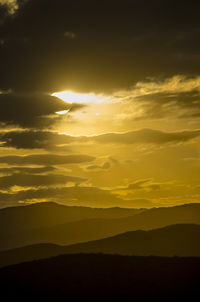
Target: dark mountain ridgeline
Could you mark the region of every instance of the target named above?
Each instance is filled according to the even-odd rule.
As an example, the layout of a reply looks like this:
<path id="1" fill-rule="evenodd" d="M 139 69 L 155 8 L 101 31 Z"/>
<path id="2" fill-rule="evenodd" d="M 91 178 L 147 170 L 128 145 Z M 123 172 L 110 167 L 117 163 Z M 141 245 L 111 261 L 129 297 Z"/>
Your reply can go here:
<path id="1" fill-rule="evenodd" d="M 200 256 L 200 225 L 175 225 L 150 231 L 134 231 L 121 234 L 109 238 L 68 246 L 60 246 L 52 244 L 40 244 L 18 248 L 16 249 L 0 252 L 0 267 L 19 263 L 29 261 L 46 258 L 63 254 L 95 253 L 128 255 L 143 256 L 158 256 L 171 257 L 175 256 L 184 257 Z"/>
<path id="2" fill-rule="evenodd" d="M 33 301 L 37 300 L 46 301 L 71 301 L 72 298 L 87 299 L 87 301 L 108 301 L 112 298 L 128 301 L 170 301 L 178 299 L 186 299 L 186 301 L 194 301 L 199 295 L 200 279 L 199 281 L 200 262 L 200 258 L 176 258 L 148 257 L 137 257 L 93 254 L 83 255 L 67 255 L 54 258 L 31 262 L 4 268 L 0 270 L 1 295 L 6 296 L 7 300 L 18 299 L 21 301 Z"/>

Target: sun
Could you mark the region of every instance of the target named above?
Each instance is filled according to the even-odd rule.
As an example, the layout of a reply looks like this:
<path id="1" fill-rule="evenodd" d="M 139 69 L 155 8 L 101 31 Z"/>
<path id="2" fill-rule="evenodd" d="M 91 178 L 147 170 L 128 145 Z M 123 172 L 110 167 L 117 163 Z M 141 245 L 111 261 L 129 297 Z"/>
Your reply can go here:
<path id="1" fill-rule="evenodd" d="M 103 95 L 104 94 L 99 94 L 97 95 L 93 93 L 85 94 L 77 93 L 70 91 L 63 91 L 59 92 L 56 92 L 51 95 L 59 98 L 64 101 L 68 103 L 97 103 L 97 104 L 105 102 L 110 98 Z"/>

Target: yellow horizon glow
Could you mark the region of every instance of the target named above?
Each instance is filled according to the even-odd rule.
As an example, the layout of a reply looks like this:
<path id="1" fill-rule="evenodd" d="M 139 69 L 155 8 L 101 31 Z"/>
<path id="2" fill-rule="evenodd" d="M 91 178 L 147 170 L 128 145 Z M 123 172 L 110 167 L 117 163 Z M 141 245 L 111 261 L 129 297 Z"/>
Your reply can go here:
<path id="1" fill-rule="evenodd" d="M 77 93 L 70 91 L 63 91 L 59 92 L 56 92 L 51 95 L 54 96 L 68 103 L 99 103 L 97 104 L 105 102 L 110 98 L 101 94 L 95 95 L 97 94 L 91 93 L 87 94 Z"/>

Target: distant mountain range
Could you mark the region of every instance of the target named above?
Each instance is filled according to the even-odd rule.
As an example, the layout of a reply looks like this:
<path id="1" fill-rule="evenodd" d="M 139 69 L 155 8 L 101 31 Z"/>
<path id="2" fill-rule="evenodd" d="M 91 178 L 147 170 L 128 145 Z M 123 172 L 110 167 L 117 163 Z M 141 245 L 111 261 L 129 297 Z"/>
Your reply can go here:
<path id="1" fill-rule="evenodd" d="M 200 204 L 190 204 L 179 206 L 166 208 L 140 209 L 123 209 L 119 208 L 101 209 L 96 209 L 80 207 L 69 207 L 52 203 L 42 203 L 33 205 L 10 208 L 0 210 L 0 250 L 5 250 L 30 245 L 42 243 L 49 243 L 61 245 L 69 245 L 84 242 L 96 240 L 112 236 L 129 231 L 140 230 L 149 230 L 163 227 L 174 224 L 200 224 Z"/>
<path id="2" fill-rule="evenodd" d="M 171 257 L 175 256 L 184 257 L 193 257 L 197 256 L 200 257 L 200 225 L 191 225 L 174 225 L 159 229 L 148 231 L 134 231 L 125 233 L 108 238 L 69 246 L 60 246 L 52 244 L 41 244 L 23 247 L 21 248 L 0 252 L 0 267 L 32 260 L 47 258 L 63 254 L 72 254 L 87 253 L 91 254 L 95 253 L 128 255 L 143 256 L 158 256 Z"/>
<path id="3" fill-rule="evenodd" d="M 48 301 L 70 301 L 78 299 L 78 301 L 109 301 L 113 298 L 117 301 L 147 301 L 151 302 L 170 301 L 198 301 L 200 282 L 199 276 L 200 266 L 200 258 L 186 258 L 138 257 L 93 254 L 83 255 L 65 255 L 54 258 L 31 262 L 21 264 L 0 269 L 1 297 L 7 301 Z"/>
<path id="4" fill-rule="evenodd" d="M 105 219 L 120 218 L 128 216 L 133 216 L 145 210 L 146 209 L 142 209 L 114 208 L 92 208 L 88 207 L 68 206 L 63 205 L 52 202 L 47 202 L 43 203 L 37 203 L 23 206 L 11 207 L 0 209 L 0 230 L 4 229 L 4 232 L 10 233 L 36 228 L 50 227 L 58 224 L 62 224 L 81 220 L 86 219 L 98 219 L 100 218 Z"/>

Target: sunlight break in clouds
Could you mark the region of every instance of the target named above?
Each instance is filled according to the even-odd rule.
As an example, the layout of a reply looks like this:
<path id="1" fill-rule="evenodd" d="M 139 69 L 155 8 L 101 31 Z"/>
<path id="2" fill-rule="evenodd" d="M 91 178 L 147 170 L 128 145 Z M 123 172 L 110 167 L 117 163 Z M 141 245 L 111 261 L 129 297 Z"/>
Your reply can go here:
<path id="1" fill-rule="evenodd" d="M 109 101 L 109 103 L 114 103 L 124 101 L 131 98 L 135 98 L 152 94 L 163 93 L 183 93 L 190 92 L 195 90 L 200 92 L 200 77 L 192 78 L 188 78 L 182 75 L 176 75 L 163 81 L 159 81 L 155 79 L 148 81 L 138 82 L 133 86 L 129 89 L 120 91 L 113 92 L 110 96 L 106 96 L 102 94 L 97 95 L 93 93 L 83 94 L 70 91 L 66 91 L 56 92 L 51 95 L 55 96 L 69 103 L 95 103 L 100 104 Z"/>
<path id="2" fill-rule="evenodd" d="M 108 98 L 110 97 L 106 97 L 103 95 L 96 95 L 93 93 L 85 94 L 77 93 L 70 91 L 63 91 L 61 92 L 57 92 L 52 94 L 52 96 L 55 96 L 61 99 L 66 102 L 71 103 L 102 103 L 110 99 Z"/>

